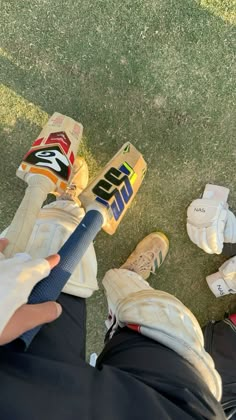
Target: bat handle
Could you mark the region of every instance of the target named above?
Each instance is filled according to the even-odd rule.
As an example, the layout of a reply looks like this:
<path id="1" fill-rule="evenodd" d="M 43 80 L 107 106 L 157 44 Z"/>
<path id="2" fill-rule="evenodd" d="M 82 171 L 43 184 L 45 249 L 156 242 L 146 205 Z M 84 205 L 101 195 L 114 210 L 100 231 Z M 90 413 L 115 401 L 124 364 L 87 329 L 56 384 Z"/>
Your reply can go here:
<path id="1" fill-rule="evenodd" d="M 27 303 L 32 304 L 42 303 L 48 301 L 55 301 L 59 296 L 63 288 L 74 270 L 82 258 L 87 249 L 100 230 L 104 222 L 102 214 L 96 210 L 89 210 L 80 223 L 67 241 L 63 246 L 58 253 L 61 257 L 59 263 L 51 272 L 48 277 L 37 284 L 34 288 Z M 39 331 L 41 327 L 37 327 L 29 331 L 28 331 L 21 336 L 26 348 L 26 350 L 35 336 Z"/>
<path id="2" fill-rule="evenodd" d="M 8 258 L 17 253 L 24 252 L 31 234 L 40 209 L 49 192 L 54 190 L 55 186 L 53 182 L 46 177 L 41 175 L 31 175 L 28 180 L 28 185 L 23 199 L 14 217 L 10 226 L 7 231 L 6 237 L 9 241 L 9 245 L 5 249 L 3 253 Z"/>

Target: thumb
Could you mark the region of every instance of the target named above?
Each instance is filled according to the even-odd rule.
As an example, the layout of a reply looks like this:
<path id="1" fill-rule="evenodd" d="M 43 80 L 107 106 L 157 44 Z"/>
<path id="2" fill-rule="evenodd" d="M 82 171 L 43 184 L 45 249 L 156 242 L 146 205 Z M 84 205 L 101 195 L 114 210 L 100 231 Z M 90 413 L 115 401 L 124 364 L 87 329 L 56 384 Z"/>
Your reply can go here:
<path id="1" fill-rule="evenodd" d="M 51 322 L 55 320 L 61 315 L 62 311 L 62 307 L 57 302 L 49 302 L 38 304 L 26 304 L 21 306 L 13 315 L 0 336 L 0 345 L 6 344 L 12 341 L 23 334 L 23 333 L 36 327 L 43 324 Z"/>

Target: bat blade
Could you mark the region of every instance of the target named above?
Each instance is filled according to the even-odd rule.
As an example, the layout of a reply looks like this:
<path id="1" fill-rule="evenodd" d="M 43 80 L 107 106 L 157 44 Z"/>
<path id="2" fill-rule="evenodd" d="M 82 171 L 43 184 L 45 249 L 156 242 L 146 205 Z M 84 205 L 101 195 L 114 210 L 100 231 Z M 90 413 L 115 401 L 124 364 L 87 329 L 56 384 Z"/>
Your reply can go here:
<path id="1" fill-rule="evenodd" d="M 79 197 L 86 210 L 98 210 L 103 216 L 104 222 L 102 229 L 110 234 L 114 234 L 141 185 L 147 169 L 147 165 L 142 155 L 130 142 L 125 144 L 83 192 Z"/>
<path id="2" fill-rule="evenodd" d="M 140 152 L 130 143 L 126 143 L 121 149 L 79 197 L 86 208 L 86 214 L 59 252 L 60 257 L 60 261 L 57 267 L 53 269 L 47 278 L 37 284 L 30 295 L 29 302 L 31 304 L 39 303 L 51 300 L 56 300 L 69 278 L 71 274 L 102 227 L 107 233 L 112 234 L 115 232 L 126 211 L 132 202 L 141 184 L 146 172 L 147 166 Z M 37 327 L 20 336 L 27 348 L 41 327 Z"/>
<path id="3" fill-rule="evenodd" d="M 20 252 L 24 252 L 40 210 L 42 205 L 46 198 L 48 193 L 53 191 L 62 192 L 66 189 L 71 176 L 73 163 L 76 156 L 82 135 L 83 127 L 72 119 L 59 113 L 54 113 L 39 135 L 26 155 L 17 171 L 17 176 L 29 183 L 24 197 L 18 209 L 6 234 L 9 244 L 4 251 L 4 256 L 9 257 Z"/>
<path id="4" fill-rule="evenodd" d="M 45 176 L 53 182 L 56 191 L 61 192 L 65 190 L 70 179 L 73 165 L 78 150 L 78 146 L 82 136 L 83 126 L 71 118 L 58 113 L 54 113 L 37 138 L 29 151 L 24 157 L 22 162 L 17 171 L 17 176 L 27 182 L 29 175 L 36 174 Z"/>

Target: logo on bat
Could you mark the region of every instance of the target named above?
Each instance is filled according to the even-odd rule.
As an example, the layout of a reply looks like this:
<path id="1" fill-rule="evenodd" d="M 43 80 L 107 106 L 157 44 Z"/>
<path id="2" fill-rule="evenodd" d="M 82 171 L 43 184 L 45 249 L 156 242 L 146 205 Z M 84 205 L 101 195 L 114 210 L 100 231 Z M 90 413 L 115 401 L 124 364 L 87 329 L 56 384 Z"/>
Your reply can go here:
<path id="1" fill-rule="evenodd" d="M 66 156 L 63 154 L 58 146 L 45 147 L 40 150 L 32 150 L 29 154 L 25 156 L 24 161 L 32 165 L 40 167 L 44 167 L 49 169 L 53 171 L 57 175 L 66 180 L 68 180 L 70 176 L 71 171 L 70 164 Z"/>
<path id="2" fill-rule="evenodd" d="M 62 164 L 66 166 L 70 166 L 69 165 L 67 158 L 60 152 L 56 150 L 47 150 L 45 151 L 40 151 L 35 153 L 35 157 L 40 159 L 44 161 L 43 162 L 41 161 L 37 162 L 36 165 L 41 166 L 45 166 L 55 170 L 55 171 L 60 172 L 62 171 Z"/>
<path id="3" fill-rule="evenodd" d="M 104 179 L 100 180 L 95 186 L 92 191 L 97 196 L 96 201 L 108 208 L 111 208 L 113 214 L 116 221 L 119 219 L 125 208 L 125 206 L 130 200 L 133 194 L 133 189 L 131 184 L 130 177 L 135 175 L 133 169 L 125 162 L 119 169 L 111 167 L 104 176 Z"/>

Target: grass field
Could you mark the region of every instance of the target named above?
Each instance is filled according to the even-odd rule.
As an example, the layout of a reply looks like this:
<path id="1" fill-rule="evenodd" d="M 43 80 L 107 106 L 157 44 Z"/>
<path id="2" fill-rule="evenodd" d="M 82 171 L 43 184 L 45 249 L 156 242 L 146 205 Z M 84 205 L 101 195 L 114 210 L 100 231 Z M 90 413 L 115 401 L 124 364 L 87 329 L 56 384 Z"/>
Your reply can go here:
<path id="1" fill-rule="evenodd" d="M 224 260 L 222 256 L 206 255 L 189 241 L 185 230 L 186 209 L 191 200 L 198 197 L 207 181 L 230 187 L 230 206 L 236 211 L 235 166 L 235 44 L 236 0 L 126 0 L 113 2 L 106 0 L 85 1 L 35 0 L 21 2 L 1 0 L 0 55 L 1 66 L 0 81 L 0 127 L 1 133 L 0 178 L 0 229 L 7 226 L 20 202 L 25 186 L 15 175 L 15 171 L 24 153 L 37 135 L 50 114 L 56 110 L 83 122 L 85 135 L 81 153 L 86 156 L 92 175 L 110 158 L 125 141 L 130 140 L 142 151 L 148 163 L 148 173 L 144 184 L 134 203 L 115 236 L 110 238 L 101 232 L 95 243 L 99 267 L 99 283 L 107 269 L 119 266 L 142 237 L 154 230 L 163 230 L 171 240 L 169 256 L 157 276 L 151 278 L 151 285 L 174 294 L 188 306 L 203 324 L 209 319 L 221 317 L 235 297 L 231 296 L 216 300 L 208 289 L 205 280 L 206 275 L 215 271 Z M 102 289 L 88 302 L 88 351 L 101 349 L 104 328 L 105 300 Z"/>

